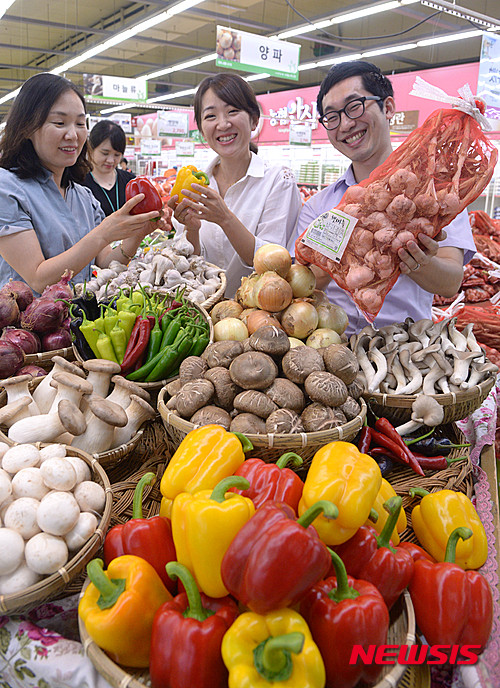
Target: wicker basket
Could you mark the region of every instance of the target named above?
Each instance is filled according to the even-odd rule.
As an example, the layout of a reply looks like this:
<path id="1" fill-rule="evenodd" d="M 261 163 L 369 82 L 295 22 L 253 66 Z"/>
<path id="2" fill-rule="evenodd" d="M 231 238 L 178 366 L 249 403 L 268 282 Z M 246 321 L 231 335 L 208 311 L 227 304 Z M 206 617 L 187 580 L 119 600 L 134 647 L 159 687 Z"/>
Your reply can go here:
<path id="1" fill-rule="evenodd" d="M 0 615 L 26 612 L 44 602 L 60 597 L 62 592 L 68 585 L 84 568 L 88 562 L 94 556 L 101 546 L 110 523 L 112 507 L 112 493 L 110 483 L 104 470 L 97 461 L 85 452 L 68 446 L 66 455 L 79 457 L 87 463 L 92 472 L 93 480 L 101 485 L 105 491 L 105 506 L 96 531 L 80 550 L 58 571 L 26 589 L 21 593 L 6 595 L 0 595 Z M 41 443 L 40 447 L 47 446 Z"/>
<path id="2" fill-rule="evenodd" d="M 178 376 L 172 376 L 171 378 L 157 381 L 155 382 L 137 382 L 135 383 L 149 392 L 153 391 L 157 391 L 176 378 Z M 210 343 L 213 342 L 214 337 L 213 324 L 211 319 L 207 311 L 203 305 L 200 305 L 193 302 L 190 302 L 193 307 L 199 312 L 204 320 L 208 323 L 209 331 L 209 337 Z M 82 363 L 86 360 L 83 356 L 76 343 L 74 343 L 73 346 L 74 355 L 77 361 Z M 166 291 L 161 293 L 167 295 Z M 174 295 L 170 294 L 172 298 L 172 300 Z"/>
<path id="3" fill-rule="evenodd" d="M 293 451 L 301 456 L 304 463 L 299 472 L 304 472 L 309 466 L 316 451 L 329 442 L 340 440 L 345 441 L 352 441 L 363 425 L 367 410 L 366 405 L 361 398 L 361 411 L 354 419 L 341 426 L 328 430 L 308 433 L 286 434 L 269 434 L 265 435 L 251 434 L 246 434 L 253 446 L 252 457 L 259 458 L 269 463 L 275 462 L 284 452 Z M 164 401 L 166 390 L 161 389 L 158 399 L 158 409 L 161 416 L 169 439 L 171 443 L 171 452 L 175 451 L 188 432 L 198 427 L 168 410 Z"/>
<path id="4" fill-rule="evenodd" d="M 444 412 L 443 425 L 465 418 L 482 404 L 495 384 L 496 376 L 492 375 L 479 384 L 469 389 L 455 393 L 432 395 L 443 407 Z M 377 416 L 384 416 L 396 425 L 410 420 L 412 405 L 418 395 L 398 395 L 366 392 L 363 396 L 365 400 Z"/>
<path id="5" fill-rule="evenodd" d="M 49 370 L 52 366 L 52 360 L 54 356 L 59 356 L 70 361 L 75 360 L 75 354 L 72 346 L 49 351 L 32 354 L 26 354 L 25 357 L 24 365 L 36 365 Z"/>
<path id="6" fill-rule="evenodd" d="M 98 672 L 112 686 L 116 688 L 144 688 L 151 685 L 148 670 L 138 670 L 122 667 L 109 658 L 107 654 L 97 646 L 88 634 L 80 617 L 78 621 L 81 641 L 85 652 Z M 405 592 L 391 610 L 390 621 L 387 643 L 397 645 L 414 644 L 416 640 L 415 616 L 409 593 Z M 386 666 L 383 670 L 384 674 L 372 688 L 393 688 L 400 683 L 405 688 L 426 688 L 430 686 L 430 678 L 427 666 L 412 666 L 396 664 L 392 666 Z"/>

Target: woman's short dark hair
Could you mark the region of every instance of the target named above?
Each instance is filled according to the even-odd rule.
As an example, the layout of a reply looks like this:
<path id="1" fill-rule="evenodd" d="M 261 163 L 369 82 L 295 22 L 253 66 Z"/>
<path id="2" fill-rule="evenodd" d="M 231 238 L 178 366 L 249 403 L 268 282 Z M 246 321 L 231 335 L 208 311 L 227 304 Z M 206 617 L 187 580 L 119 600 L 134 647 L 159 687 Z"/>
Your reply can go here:
<path id="1" fill-rule="evenodd" d="M 393 86 L 389 79 L 385 76 L 377 66 L 371 63 L 363 61 L 349 61 L 331 67 L 327 75 L 321 84 L 317 99 L 317 109 L 320 116 L 324 114 L 322 105 L 323 99 L 333 86 L 342 81 L 350 77 L 359 76 L 361 77 L 364 89 L 373 95 L 379 96 L 383 99 L 394 96 Z M 383 108 L 383 101 L 377 101 L 381 111 Z"/>
<path id="2" fill-rule="evenodd" d="M 104 141 L 109 139 L 113 149 L 119 152 L 123 155 L 126 147 L 126 138 L 123 128 L 112 120 L 99 120 L 91 130 L 89 136 L 89 142 L 91 149 L 95 149 Z"/>
<path id="3" fill-rule="evenodd" d="M 194 100 L 194 113 L 198 129 L 201 131 L 202 127 L 202 99 L 207 90 L 212 89 L 217 96 L 226 103 L 248 113 L 252 120 L 258 121 L 260 114 L 260 109 L 253 90 L 245 80 L 239 76 L 234 74 L 219 73 L 213 76 L 206 77 L 199 85 L 196 92 Z"/>
<path id="4" fill-rule="evenodd" d="M 33 134 L 44 124 L 54 103 L 65 93 L 71 89 L 80 99 L 86 112 L 84 97 L 72 82 L 60 76 L 49 73 L 41 73 L 33 76 L 24 83 L 9 112 L 4 130 L 0 139 L 0 167 L 13 171 L 21 178 L 33 178 L 43 173 L 45 169 L 41 163 L 30 139 Z M 61 182 L 66 187 L 69 181 L 82 182 L 90 167 L 87 161 L 87 143 L 85 143 L 74 165 L 65 169 Z"/>

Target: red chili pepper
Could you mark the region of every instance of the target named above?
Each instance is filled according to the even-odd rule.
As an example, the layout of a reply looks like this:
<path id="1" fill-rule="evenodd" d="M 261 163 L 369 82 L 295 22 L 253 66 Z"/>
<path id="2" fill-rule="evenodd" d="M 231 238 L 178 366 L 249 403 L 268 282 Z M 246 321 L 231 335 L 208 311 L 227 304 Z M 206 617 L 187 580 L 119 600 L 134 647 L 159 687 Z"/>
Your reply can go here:
<path id="1" fill-rule="evenodd" d="M 377 444 L 390 450 L 396 457 L 399 461 L 409 466 L 415 472 L 419 475 L 424 476 L 424 472 L 410 450 L 405 446 L 402 448 L 400 444 L 395 442 L 392 438 L 388 437 L 385 433 L 374 430 L 372 430 L 372 441 Z"/>
<path id="2" fill-rule="evenodd" d="M 297 521 L 292 508 L 283 503 L 269 502 L 257 510 L 232 541 L 222 561 L 221 572 L 224 585 L 239 602 L 259 614 L 265 614 L 272 610 L 296 604 L 311 587 L 325 576 L 329 569 L 331 560 L 328 550 L 311 524 L 323 511 L 326 517 L 335 518 L 339 510 L 330 502 L 322 500 L 311 506 Z"/>
<path id="3" fill-rule="evenodd" d="M 126 186 L 125 191 L 125 196 L 127 201 L 141 193 L 145 194 L 145 198 L 136 205 L 130 212 L 131 215 L 135 215 L 155 211 L 161 211 L 163 205 L 158 191 L 148 178 L 144 176 L 139 176 L 129 181 Z"/>
<path id="4" fill-rule="evenodd" d="M 303 487 L 303 482 L 294 471 L 286 467 L 287 463 L 292 462 L 294 466 L 300 466 L 303 462 L 302 458 L 293 452 L 287 452 L 278 459 L 275 464 L 269 464 L 257 458 L 247 459 L 234 474 L 245 477 L 250 482 L 250 487 L 245 490 L 239 490 L 231 487 L 229 491 L 235 492 L 251 499 L 257 509 L 267 502 L 272 501 L 287 503 L 297 513 L 299 501 L 302 495 Z"/>
<path id="5" fill-rule="evenodd" d="M 429 470 L 443 470 L 445 469 L 455 462 L 464 460 L 465 457 L 460 457 L 452 459 L 446 456 L 427 456 L 423 454 L 417 452 L 413 452 L 413 454 L 416 459 L 421 467 L 421 468 Z"/>
<path id="6" fill-rule="evenodd" d="M 402 461 L 396 454 L 389 449 L 385 447 L 371 447 L 368 452 L 368 454 L 374 457 L 381 456 L 387 456 L 392 459 L 399 462 L 399 463 L 403 463 L 407 466 L 407 461 Z"/>
<path id="7" fill-rule="evenodd" d="M 135 366 L 139 360 L 146 352 L 152 327 L 148 318 L 144 314 L 137 319 L 128 342 L 121 367 L 121 374 L 125 375 L 133 371 Z"/>
<path id="8" fill-rule="evenodd" d="M 491 590 L 485 578 L 478 571 L 464 570 L 454 563 L 458 538 L 465 539 L 472 536 L 472 532 L 469 528 L 459 527 L 452 532 L 448 541 L 443 562 L 433 563 L 421 558 L 415 562 L 414 574 L 408 589 L 414 606 L 417 624 L 430 645 L 467 645 L 480 646 L 480 652 L 485 647 L 491 632 L 493 617 L 493 600 Z"/>
<path id="9" fill-rule="evenodd" d="M 349 661 L 354 645 L 361 645 L 367 652 L 370 645 L 384 645 L 387 641 L 389 622 L 389 615 L 387 607 L 380 593 L 374 585 L 366 581 L 353 578 L 347 575 L 345 567 L 340 557 L 332 551 L 332 559 L 336 575 L 318 583 L 306 595 L 300 604 L 300 612 L 308 624 L 315 642 L 319 649 L 325 664 L 327 685 L 342 688 L 351 688 L 361 681 L 371 684 L 375 682 L 382 668 L 375 663 L 366 665 L 360 662 L 352 664 Z"/>
<path id="10" fill-rule="evenodd" d="M 194 578 L 185 566 L 176 562 L 170 562 L 167 566 L 167 572 L 175 578 L 179 578 L 186 592 L 163 604 L 156 613 L 154 618 L 151 639 L 150 668 L 151 685 L 155 688 L 228 688 L 228 672 L 221 657 L 221 646 L 223 637 L 238 615 L 237 604 L 229 597 L 213 599 L 198 591 Z"/>
<path id="11" fill-rule="evenodd" d="M 348 574 L 374 584 L 380 592 L 389 609 L 390 609 L 410 582 L 413 574 L 414 564 L 412 557 L 405 549 L 393 546 L 390 537 L 396 524 L 402 504 L 400 495 L 389 499 L 383 506 L 390 513 L 379 536 L 372 526 L 361 526 L 353 537 L 344 543 L 333 548 L 341 557 L 345 564 Z"/>
<path id="12" fill-rule="evenodd" d="M 372 440 L 372 429 L 367 424 L 361 429 L 360 437 L 358 443 L 358 448 L 361 453 L 367 453 L 370 447 Z"/>
<path id="13" fill-rule="evenodd" d="M 418 463 L 415 459 L 412 452 L 408 447 L 393 425 L 389 421 L 387 418 L 378 418 L 375 423 L 375 429 L 379 432 L 386 435 L 390 439 L 397 445 L 400 447 L 401 451 L 406 453 L 410 467 L 418 474 L 423 475 L 423 472 L 418 465 Z"/>
<path id="14" fill-rule="evenodd" d="M 156 477 L 154 473 L 148 472 L 138 482 L 134 492 L 132 519 L 124 524 L 115 526 L 109 530 L 105 538 L 103 550 L 106 567 L 109 565 L 110 561 L 125 554 L 138 556 L 149 562 L 156 571 L 167 588 L 173 595 L 176 591 L 176 584 L 166 573 L 165 566 L 168 562 L 176 560 L 176 553 L 173 540 L 170 520 L 164 517 L 157 516 L 146 519 L 142 518 L 142 498 L 144 486 L 153 482 Z"/>

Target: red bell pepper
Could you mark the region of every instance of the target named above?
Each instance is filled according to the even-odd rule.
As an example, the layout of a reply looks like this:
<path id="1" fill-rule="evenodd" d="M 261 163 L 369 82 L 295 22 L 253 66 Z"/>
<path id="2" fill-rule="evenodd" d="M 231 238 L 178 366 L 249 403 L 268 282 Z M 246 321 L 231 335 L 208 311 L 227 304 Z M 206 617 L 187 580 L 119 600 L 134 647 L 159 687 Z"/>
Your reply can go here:
<path id="1" fill-rule="evenodd" d="M 126 554 L 136 555 L 148 561 L 154 568 L 164 584 L 171 593 L 176 594 L 176 583 L 166 574 L 165 566 L 168 562 L 176 560 L 176 553 L 173 540 L 170 520 L 164 517 L 156 516 L 146 519 L 142 517 L 142 498 L 145 485 L 153 484 L 156 478 L 154 473 L 148 472 L 138 482 L 134 492 L 132 518 L 127 523 L 115 526 L 108 531 L 104 543 L 103 551 L 106 568 L 113 559 Z"/>
<path id="2" fill-rule="evenodd" d="M 459 527 L 452 532 L 448 540 L 444 561 L 435 563 L 422 559 L 416 560 L 414 573 L 409 589 L 415 612 L 417 624 L 429 644 L 450 645 L 473 645 L 480 653 L 487 644 L 491 632 L 493 617 L 493 598 L 489 584 L 481 574 L 472 570 L 465 570 L 454 563 L 458 538 L 467 539 L 473 535 L 469 528 Z"/>
<path id="3" fill-rule="evenodd" d="M 401 496 L 395 496 L 384 503 L 384 508 L 388 511 L 389 515 L 379 536 L 372 526 L 361 526 L 353 537 L 344 543 L 333 548 L 341 557 L 349 575 L 373 583 L 381 593 L 388 608 L 390 609 L 410 582 L 414 568 L 414 563 L 411 554 L 403 548 L 394 546 L 390 540 L 390 536 L 395 527 L 402 504 Z"/>
<path id="4" fill-rule="evenodd" d="M 126 201 L 141 193 L 146 197 L 130 210 L 130 215 L 136 215 L 153 211 L 161 211 L 163 206 L 161 198 L 156 188 L 146 176 L 138 176 L 127 183 L 125 190 L 125 195 Z"/>
<path id="5" fill-rule="evenodd" d="M 312 506 L 297 520 L 292 508 L 284 503 L 268 502 L 261 507 L 243 527 L 232 541 L 222 560 L 221 571 L 223 582 L 230 593 L 251 610 L 260 614 L 296 604 L 311 587 L 325 576 L 329 568 L 331 559 L 328 550 L 311 524 L 315 518 L 323 512 L 327 518 L 337 518 L 338 508 L 327 500 L 321 500 Z"/>
<path id="6" fill-rule="evenodd" d="M 198 591 L 195 580 L 187 568 L 177 562 L 170 562 L 166 567 L 169 575 L 180 580 L 186 591 L 160 607 L 154 617 L 151 640 L 150 665 L 151 684 L 153 688 L 228 688 L 228 672 L 222 659 L 221 646 L 223 637 L 238 615 L 237 604 L 229 597 L 213 599 Z"/>
<path id="7" fill-rule="evenodd" d="M 403 541 L 399 543 L 398 547 L 407 551 L 411 556 L 414 562 L 420 559 L 425 559 L 431 562 L 435 562 L 434 558 L 420 546 L 412 542 L 407 541 Z"/>
<path id="8" fill-rule="evenodd" d="M 286 503 L 292 507 L 296 513 L 303 488 L 303 482 L 294 471 L 286 467 L 288 463 L 292 463 L 295 467 L 301 466 L 303 462 L 302 458 L 293 452 L 286 452 L 274 463 L 269 464 L 257 458 L 248 459 L 236 470 L 235 475 L 244 477 L 250 482 L 250 487 L 244 491 L 233 488 L 229 490 L 251 499 L 257 509 L 266 502 L 273 501 Z"/>
<path id="9" fill-rule="evenodd" d="M 374 585 L 364 580 L 357 580 L 349 576 L 341 559 L 335 552 L 331 552 L 332 560 L 336 575 L 320 582 L 311 589 L 302 600 L 299 611 L 305 619 L 325 663 L 327 686 L 338 688 L 351 688 L 362 680 L 368 683 L 374 683 L 382 667 L 376 664 L 348 663 L 354 645 L 361 645 L 367 652 L 369 645 L 386 645 L 389 622 L 389 611 L 380 593 Z"/>

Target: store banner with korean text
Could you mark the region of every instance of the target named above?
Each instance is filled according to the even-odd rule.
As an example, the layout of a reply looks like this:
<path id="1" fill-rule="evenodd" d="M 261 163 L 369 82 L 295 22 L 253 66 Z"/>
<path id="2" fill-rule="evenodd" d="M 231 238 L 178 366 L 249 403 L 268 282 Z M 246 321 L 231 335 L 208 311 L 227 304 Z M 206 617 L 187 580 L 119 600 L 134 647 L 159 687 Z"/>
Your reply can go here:
<path id="1" fill-rule="evenodd" d="M 223 27 L 217 25 L 217 38 L 216 49 L 217 55 L 216 66 L 256 73 L 266 73 L 273 76 L 297 81 L 299 76 L 298 70 L 300 51 L 300 45 L 276 39 L 272 39 L 246 32 Z"/>
<path id="2" fill-rule="evenodd" d="M 90 98 L 118 100 L 143 102 L 147 100 L 147 81 L 143 78 L 136 79 L 104 75 L 88 74 L 83 75 L 84 94 Z"/>
<path id="3" fill-rule="evenodd" d="M 482 38 L 482 42 L 479 67 L 477 95 L 484 99 L 487 105 L 491 107 L 500 108 L 500 37 L 491 33 L 484 32 Z"/>

